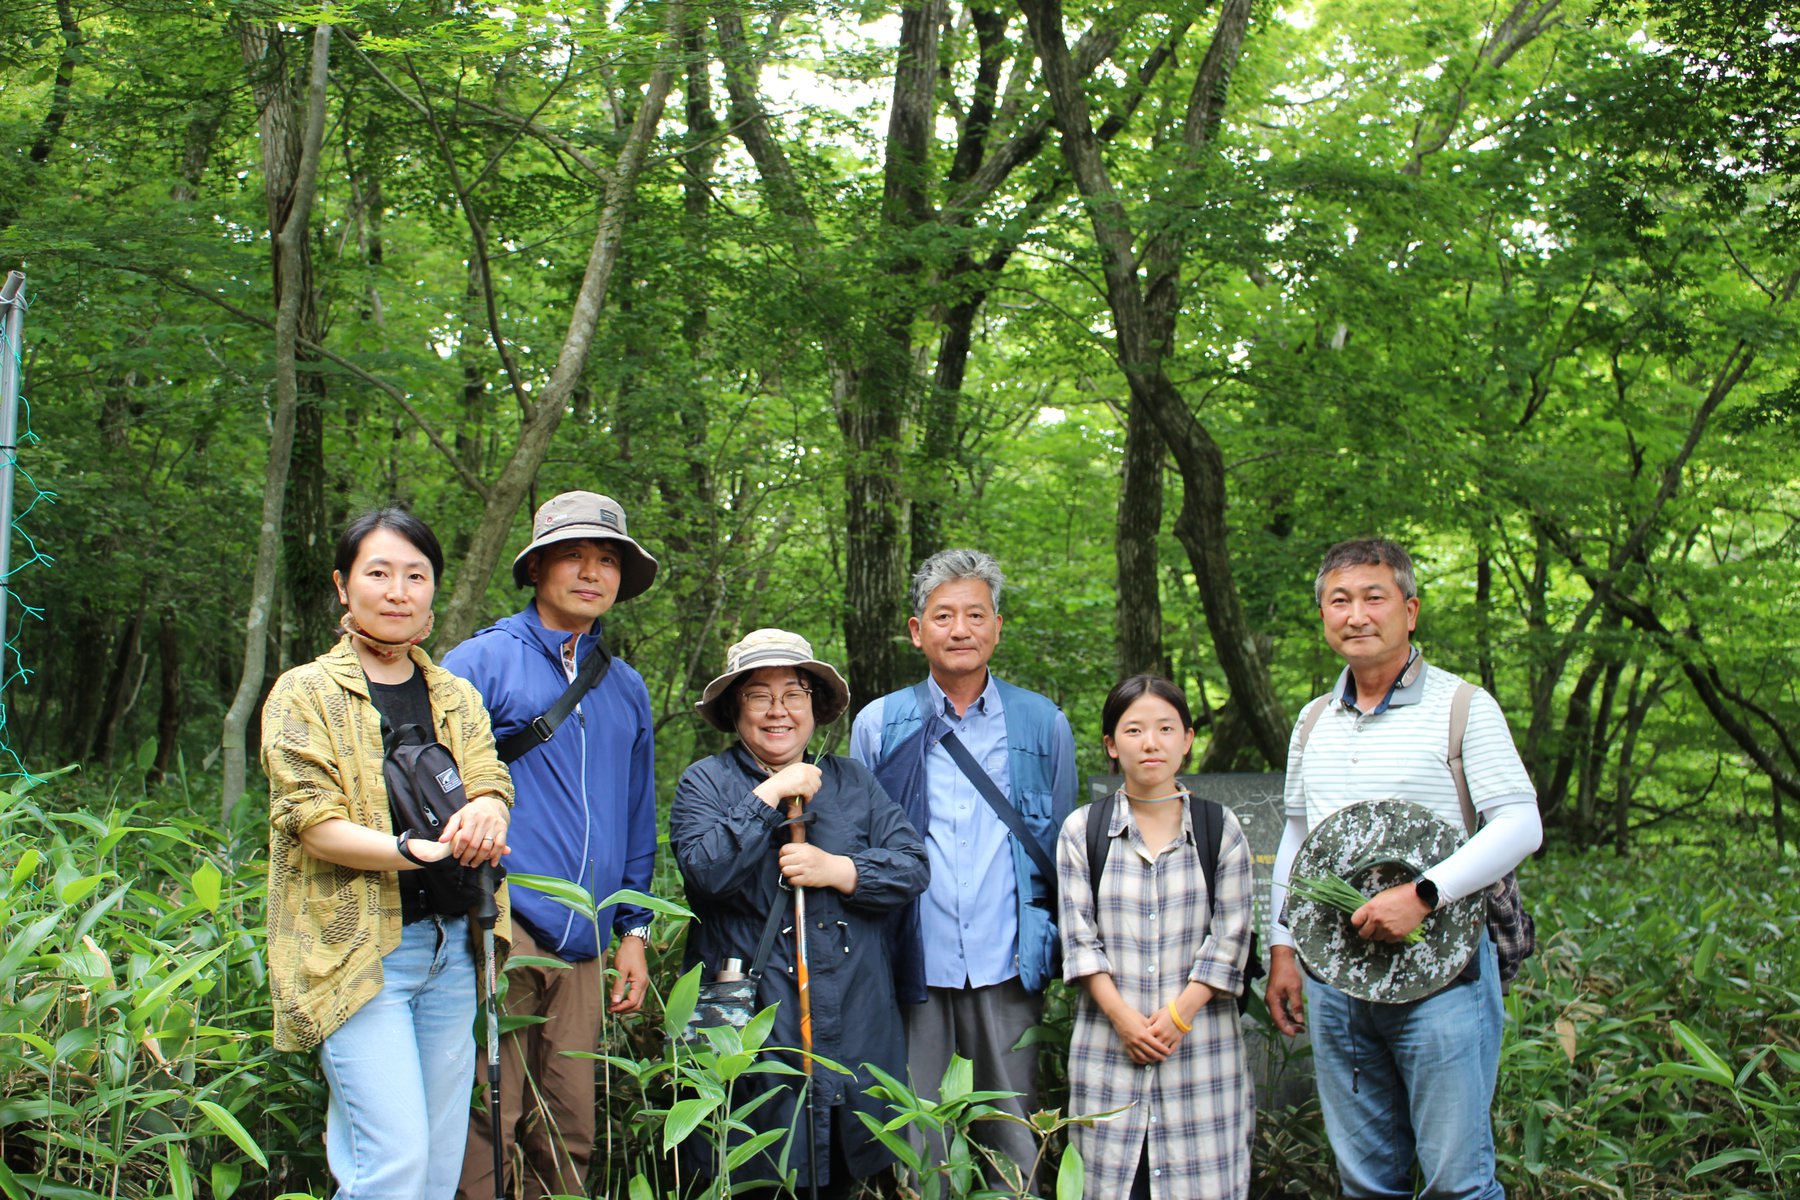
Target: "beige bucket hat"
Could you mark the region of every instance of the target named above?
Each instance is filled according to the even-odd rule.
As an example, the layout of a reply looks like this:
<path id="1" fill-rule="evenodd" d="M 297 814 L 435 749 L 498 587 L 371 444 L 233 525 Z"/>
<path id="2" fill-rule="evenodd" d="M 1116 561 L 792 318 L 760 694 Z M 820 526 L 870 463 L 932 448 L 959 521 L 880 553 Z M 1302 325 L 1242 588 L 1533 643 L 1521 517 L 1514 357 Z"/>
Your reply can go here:
<path id="1" fill-rule="evenodd" d="M 610 497 L 587 491 L 572 491 L 559 494 L 540 506 L 534 517 L 531 542 L 515 558 L 512 569 L 515 586 L 522 588 L 530 586 L 525 563 L 531 554 L 556 542 L 582 538 L 615 542 L 622 550 L 621 579 L 615 603 L 633 598 L 650 588 L 659 564 L 628 532 L 623 508 Z"/>
<path id="2" fill-rule="evenodd" d="M 786 666 L 806 669 L 825 685 L 827 696 L 813 696 L 814 719 L 819 727 L 825 726 L 844 713 L 850 703 L 848 684 L 835 668 L 815 658 L 808 641 L 798 634 L 775 628 L 764 628 L 753 631 L 727 649 L 726 670 L 707 685 L 696 707 L 697 712 L 714 727 L 730 733 L 735 727 L 724 718 L 722 699 L 740 676 L 760 668 Z"/>

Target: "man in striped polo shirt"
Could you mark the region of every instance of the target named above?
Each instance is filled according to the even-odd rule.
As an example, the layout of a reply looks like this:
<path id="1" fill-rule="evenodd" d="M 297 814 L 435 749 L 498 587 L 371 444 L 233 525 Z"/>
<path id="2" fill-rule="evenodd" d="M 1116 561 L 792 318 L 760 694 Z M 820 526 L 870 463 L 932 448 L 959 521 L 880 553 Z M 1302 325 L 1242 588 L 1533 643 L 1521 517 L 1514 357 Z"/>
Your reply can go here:
<path id="1" fill-rule="evenodd" d="M 1504 1200 L 1497 1180 L 1490 1110 L 1504 1019 L 1495 950 L 1486 932 L 1464 973 L 1433 995 L 1401 1005 L 1358 1000 L 1316 980 L 1304 985 L 1292 937 L 1279 918 L 1295 856 L 1310 829 L 1345 806 L 1369 800 L 1396 799 L 1419 803 L 1460 828 L 1464 820 L 1449 759 L 1450 704 L 1462 680 L 1425 663 L 1411 640 L 1420 607 L 1412 564 L 1405 550 L 1389 540 L 1343 542 L 1329 550 L 1314 582 L 1326 640 L 1347 664 L 1332 691 L 1304 709 L 1291 741 L 1286 786 L 1286 826 L 1272 875 L 1268 1004 L 1278 1029 L 1291 1036 L 1308 1024 L 1302 990 L 1310 990 L 1315 1076 L 1344 1195 L 1361 1200 L 1413 1197 L 1416 1159 L 1424 1197 Z M 1478 688 L 1472 698 L 1462 749 L 1467 783 L 1481 830 L 1417 880 L 1381 891 L 1351 917 L 1362 937 L 1392 942 L 1402 939 L 1438 905 L 1474 894 L 1501 879 L 1541 844 L 1542 830 L 1534 791 L 1496 701 Z M 1303 735 L 1312 706 L 1324 705 Z"/>

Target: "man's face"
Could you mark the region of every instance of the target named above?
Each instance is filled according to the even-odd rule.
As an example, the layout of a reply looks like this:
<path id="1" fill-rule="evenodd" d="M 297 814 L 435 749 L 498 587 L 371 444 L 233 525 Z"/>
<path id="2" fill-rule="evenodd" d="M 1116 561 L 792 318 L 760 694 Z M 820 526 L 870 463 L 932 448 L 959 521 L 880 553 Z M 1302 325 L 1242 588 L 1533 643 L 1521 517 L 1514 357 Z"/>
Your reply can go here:
<path id="1" fill-rule="evenodd" d="M 1392 668 L 1396 673 L 1405 664 L 1418 610 L 1418 598 L 1404 598 L 1390 566 L 1376 564 L 1351 566 L 1332 572 L 1325 577 L 1321 611 L 1327 642 L 1354 670 Z"/>
<path id="2" fill-rule="evenodd" d="M 989 585 L 977 579 L 958 579 L 939 586 L 928 596 L 922 616 L 908 619 L 912 643 L 924 653 L 932 672 L 941 682 L 985 672 L 997 644 L 1003 620 L 995 610 Z"/>
<path id="3" fill-rule="evenodd" d="M 596 620 L 611 608 L 619 590 L 622 556 L 615 543 L 585 539 L 571 539 L 550 544 L 531 558 L 526 572 L 536 591 L 536 602 L 541 620 L 547 627 L 562 632 L 579 633 L 588 631 Z"/>

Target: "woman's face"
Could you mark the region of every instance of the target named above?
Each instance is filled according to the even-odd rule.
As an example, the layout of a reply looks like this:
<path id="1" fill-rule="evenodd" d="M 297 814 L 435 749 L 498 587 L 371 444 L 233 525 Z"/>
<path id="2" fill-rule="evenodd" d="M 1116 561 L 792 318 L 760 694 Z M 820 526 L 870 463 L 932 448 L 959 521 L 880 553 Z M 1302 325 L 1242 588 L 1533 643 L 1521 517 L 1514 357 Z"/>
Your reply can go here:
<path id="1" fill-rule="evenodd" d="M 736 732 L 750 752 L 765 765 L 776 769 L 800 759 L 816 726 L 809 686 L 792 667 L 767 667 L 750 672 L 736 687 L 737 710 Z"/>
<path id="2" fill-rule="evenodd" d="M 1184 728 L 1180 715 L 1171 703 L 1151 693 L 1145 693 L 1125 709 L 1113 733 L 1104 740 L 1108 753 L 1117 759 L 1124 774 L 1128 793 L 1144 798 L 1161 797 L 1174 791 L 1174 780 L 1195 739 L 1194 729 Z"/>
<path id="3" fill-rule="evenodd" d="M 332 572 L 341 604 L 345 604 L 361 629 L 376 641 L 406 643 L 422 631 L 430 615 L 435 589 L 433 570 L 425 554 L 404 537 L 386 527 L 377 527 L 363 538 L 347 577 L 342 572 Z"/>

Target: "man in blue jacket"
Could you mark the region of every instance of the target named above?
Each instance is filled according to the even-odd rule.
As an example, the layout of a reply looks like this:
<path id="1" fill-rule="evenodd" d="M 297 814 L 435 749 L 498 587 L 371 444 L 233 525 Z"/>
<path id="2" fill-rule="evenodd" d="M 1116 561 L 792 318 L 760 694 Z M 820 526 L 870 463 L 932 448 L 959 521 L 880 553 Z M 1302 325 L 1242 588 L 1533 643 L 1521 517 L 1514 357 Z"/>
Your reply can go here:
<path id="1" fill-rule="evenodd" d="M 1019 1093 L 997 1104 L 1020 1120 L 981 1122 L 974 1136 L 1029 1175 L 1039 1147 L 1023 1117 L 1035 1109 L 1035 1049 L 1013 1047 L 1041 1016 L 1041 994 L 1059 959 L 1054 872 L 1040 869 L 1037 860 L 1053 864 L 1056 838 L 1077 797 L 1074 748 L 1069 722 L 1053 700 L 995 679 L 987 670 L 1003 624 L 998 609 L 1003 577 L 993 558 L 976 550 L 946 550 L 924 561 L 912 579 L 910 637 L 931 668 L 926 680 L 867 705 L 854 721 L 851 754 L 870 768 L 925 839 L 931 874 L 928 890 L 898 932 L 897 989 L 906 1007 L 911 1083 L 922 1096 L 934 1097 L 953 1053 L 973 1061 L 974 1087 Z M 951 731 L 1017 818 L 1026 844 L 942 742 Z"/>
<path id="2" fill-rule="evenodd" d="M 575 882 L 598 900 L 623 887 L 649 892 L 657 843 L 652 722 L 647 688 L 637 671 L 616 658 L 547 739 L 529 729 L 552 708 L 593 654 L 603 654 L 600 619 L 614 604 L 642 594 L 653 582 L 658 563 L 627 532 L 624 510 L 609 497 L 578 490 L 551 498 L 535 514 L 532 541 L 514 560 L 514 583 L 533 588 L 533 602 L 448 652 L 442 665 L 476 685 L 489 711 L 497 744 L 521 734 L 529 747 L 509 764 L 517 793 L 507 867 Z M 561 959 L 565 968 L 520 964 L 507 972 L 506 1014 L 540 1019 L 504 1035 L 502 1046 L 502 1126 L 507 1163 L 515 1136 L 524 1150 L 524 1177 L 507 1190 L 497 1191 L 488 1116 L 474 1113 L 458 1195 L 463 1200 L 490 1200 L 497 1195 L 583 1194 L 596 1131 L 595 1061 L 564 1053 L 596 1050 L 603 1002 L 614 1014 L 638 1011 L 647 991 L 648 910 L 626 904 L 604 910 L 592 921 L 539 891 L 517 888 L 512 905 L 513 956 Z M 615 931 L 617 976 L 607 997 L 603 955 Z"/>

